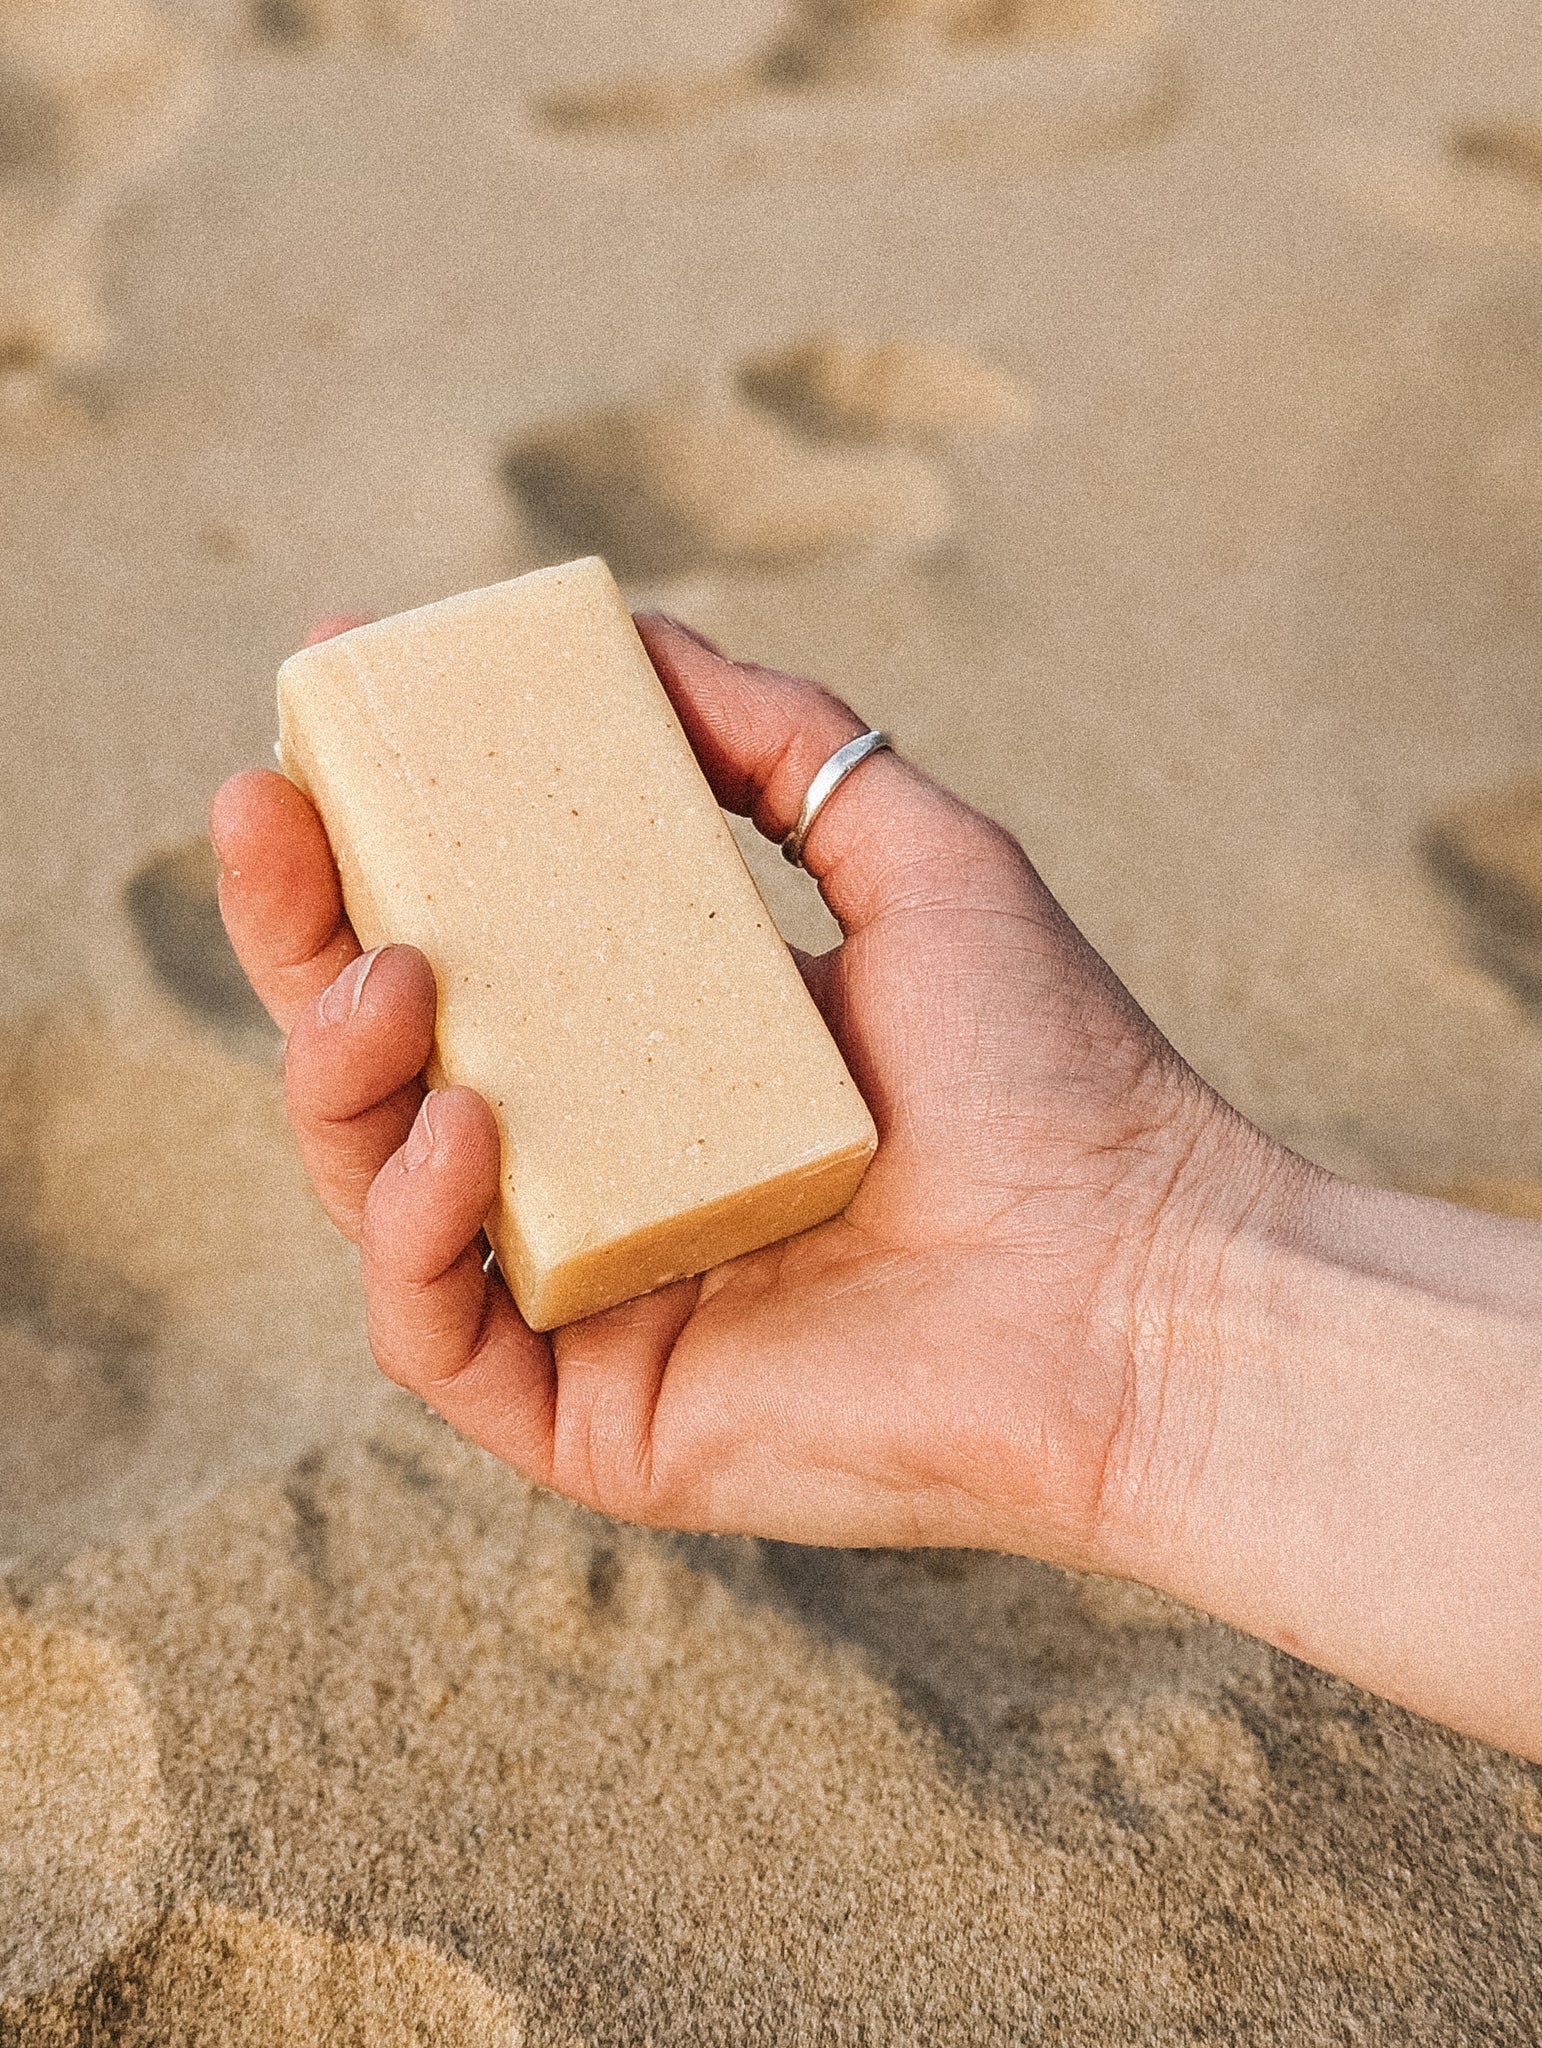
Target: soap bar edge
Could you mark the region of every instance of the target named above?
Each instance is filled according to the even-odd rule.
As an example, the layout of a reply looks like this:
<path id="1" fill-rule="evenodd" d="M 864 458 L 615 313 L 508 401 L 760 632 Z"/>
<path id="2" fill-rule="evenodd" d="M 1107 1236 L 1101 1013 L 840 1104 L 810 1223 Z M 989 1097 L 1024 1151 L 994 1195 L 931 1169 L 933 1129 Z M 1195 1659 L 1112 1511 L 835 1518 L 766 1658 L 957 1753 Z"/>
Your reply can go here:
<path id="1" fill-rule="evenodd" d="M 845 1077 L 866 1132 L 857 1141 L 841 1143 L 839 1150 L 818 1154 L 772 1179 L 717 1196 L 698 1210 L 679 1212 L 662 1222 L 625 1233 L 598 1249 L 586 1243 L 527 1276 L 517 1288 L 522 1307 L 553 1291 L 563 1272 L 600 1252 L 618 1250 L 635 1239 L 644 1244 L 677 1235 L 688 1239 L 708 1211 L 741 1207 L 752 1211 L 757 1200 L 771 1207 L 790 1182 L 837 1183 L 820 1213 L 774 1229 L 751 1225 L 739 1234 L 732 1250 L 715 1254 L 706 1264 L 713 1265 L 789 1236 L 840 1212 L 855 1191 L 876 1148 L 877 1136 L 870 1112 L 847 1068 Z M 639 676 L 650 675 L 659 711 L 673 732 L 682 766 L 687 766 L 720 830 L 722 851 L 732 861 L 766 918 L 768 931 L 819 1032 L 828 1036 L 828 1028 L 819 1014 L 721 811 L 680 717 L 654 670 L 629 609 L 602 558 L 592 557 L 466 592 L 349 631 L 326 644 L 333 678 L 356 672 L 359 654 L 345 643 L 384 627 L 398 628 L 419 612 L 440 612 L 448 607 L 472 609 L 491 593 L 528 580 L 561 580 L 565 570 L 581 567 L 595 571 L 614 622 L 635 643 Z M 326 774 L 318 770 L 318 758 L 304 740 L 308 722 L 303 706 L 313 682 L 309 664 L 316 650 L 305 649 L 288 658 L 278 673 L 279 716 L 284 769 L 290 780 L 315 803 L 326 825 L 329 812 L 338 814 L 334 825 L 327 825 L 329 837 L 354 805 L 354 794 L 329 799 Z M 339 860 L 345 904 L 362 944 L 389 943 L 393 936 L 380 912 L 380 902 L 359 864 L 345 853 Z M 500 1197 L 488 1230 L 510 1252 L 510 1235 L 524 1235 L 514 1188 L 506 1172 L 500 1171 Z M 350 711 L 391 757 L 398 749 L 375 716 L 367 683 L 361 677 L 350 692 Z M 431 1085 L 451 1085 L 437 1042 L 427 1071 Z M 668 1281 L 668 1273 L 610 1299 L 630 1299 Z M 315 677 L 318 710 L 325 716 L 328 682 L 325 670 Z M 403 863 L 410 872 L 414 860 L 409 846 Z M 832 1053 L 846 1066 L 832 1040 Z M 586 1313 L 610 1303 L 597 1301 Z M 511 1228 L 496 1228 L 505 1219 Z"/>

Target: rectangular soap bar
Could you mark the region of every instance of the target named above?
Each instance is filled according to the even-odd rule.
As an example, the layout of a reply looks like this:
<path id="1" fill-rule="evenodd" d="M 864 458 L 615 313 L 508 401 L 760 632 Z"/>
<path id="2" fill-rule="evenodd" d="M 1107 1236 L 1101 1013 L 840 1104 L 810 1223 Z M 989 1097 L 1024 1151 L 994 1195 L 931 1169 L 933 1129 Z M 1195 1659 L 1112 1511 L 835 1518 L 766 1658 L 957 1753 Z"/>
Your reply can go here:
<path id="1" fill-rule="evenodd" d="M 292 657 L 278 677 L 284 769 L 317 803 L 338 861 L 346 906 L 362 945 L 409 941 L 428 956 L 440 990 L 431 1081 L 473 1087 L 493 1106 L 502 1142 L 501 1191 L 487 1231 L 522 1314 L 537 1330 L 559 1326 L 824 1221 L 848 1203 L 877 1144 L 871 1117 L 754 885 L 604 562 L 590 557 L 350 631 Z"/>

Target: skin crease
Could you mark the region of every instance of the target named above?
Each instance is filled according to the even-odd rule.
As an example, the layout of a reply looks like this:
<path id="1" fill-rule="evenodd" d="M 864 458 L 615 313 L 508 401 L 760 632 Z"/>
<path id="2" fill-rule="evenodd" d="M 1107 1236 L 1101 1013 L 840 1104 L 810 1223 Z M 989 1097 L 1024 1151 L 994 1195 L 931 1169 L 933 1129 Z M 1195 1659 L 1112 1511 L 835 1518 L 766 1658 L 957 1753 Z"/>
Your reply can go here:
<path id="1" fill-rule="evenodd" d="M 287 1036 L 287 1105 L 306 1166 L 333 1220 L 360 1245 L 372 1347 L 383 1370 L 524 1475 L 631 1522 L 831 1544 L 984 1546 L 1145 1579 L 1421 1710 L 1534 1755 L 1542 1754 L 1542 1453 L 1514 1448 L 1542 1443 L 1542 1232 L 1426 1202 L 1345 1186 L 1264 1138 L 1191 1072 L 1075 929 L 1010 836 L 894 754 L 878 754 L 841 786 L 815 822 L 804 855 L 845 935 L 834 952 L 798 963 L 877 1121 L 880 1150 L 843 1218 L 545 1338 L 528 1331 L 499 1278 L 482 1276 L 480 1226 L 496 1195 L 499 1150 L 490 1111 L 468 1090 L 421 1091 L 436 998 L 428 963 L 409 947 L 385 947 L 322 999 L 358 956 L 321 822 L 303 794 L 271 772 L 234 776 L 210 810 L 227 930 L 257 991 Z M 780 840 L 818 766 L 866 722 L 816 684 L 727 658 L 675 621 L 643 616 L 638 627 L 718 799 Z M 1431 1511 L 1442 1489 L 1471 1528 L 1431 1567 Z M 329 619 L 312 641 L 359 621 Z"/>

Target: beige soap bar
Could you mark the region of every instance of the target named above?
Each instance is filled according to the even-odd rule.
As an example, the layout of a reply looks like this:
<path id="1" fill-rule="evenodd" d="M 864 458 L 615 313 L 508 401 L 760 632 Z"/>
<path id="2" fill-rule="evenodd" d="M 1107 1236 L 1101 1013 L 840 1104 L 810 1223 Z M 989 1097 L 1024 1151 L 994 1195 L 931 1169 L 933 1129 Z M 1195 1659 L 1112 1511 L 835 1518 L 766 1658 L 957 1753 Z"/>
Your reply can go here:
<path id="1" fill-rule="evenodd" d="M 847 1205 L 877 1144 L 873 1122 L 752 882 L 605 564 L 593 557 L 448 600 L 349 632 L 292 657 L 279 673 L 281 748 L 285 769 L 317 802 L 338 860 L 348 912 L 363 945 L 410 941 L 429 957 L 440 989 L 432 1080 L 474 1087 L 493 1105 L 503 1145 L 500 1199 L 487 1231 L 523 1315 L 538 1330 L 566 1323 L 821 1222 Z"/>

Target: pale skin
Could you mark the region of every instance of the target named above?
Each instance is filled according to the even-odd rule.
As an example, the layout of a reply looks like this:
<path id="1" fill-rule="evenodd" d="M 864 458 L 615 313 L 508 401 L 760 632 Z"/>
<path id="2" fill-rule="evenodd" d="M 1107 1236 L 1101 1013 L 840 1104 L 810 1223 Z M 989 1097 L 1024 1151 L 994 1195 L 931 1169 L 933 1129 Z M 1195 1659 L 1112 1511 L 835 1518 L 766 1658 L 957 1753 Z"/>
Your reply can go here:
<path id="1" fill-rule="evenodd" d="M 360 956 L 321 822 L 301 792 L 271 772 L 233 777 L 210 812 L 226 926 L 257 991 L 286 1035 L 288 1109 L 307 1169 L 331 1217 L 360 1248 L 371 1344 L 382 1370 L 521 1473 L 595 1509 L 637 1523 L 837 1545 L 981 1546 L 1143 1580 L 1422 1713 L 1542 1761 L 1542 1229 L 1337 1180 L 1266 1138 L 1193 1074 L 1070 922 L 1009 835 L 893 753 L 865 762 L 821 811 L 804 850 L 844 941 L 799 965 L 878 1123 L 880 1149 L 848 1213 L 825 1226 L 551 1335 L 533 1335 L 481 1253 L 500 1163 L 491 1111 L 462 1088 L 423 1094 L 436 997 L 429 963 L 406 946 Z M 719 801 L 780 840 L 819 764 L 866 723 L 818 684 L 726 658 L 686 628 L 654 615 L 638 626 Z"/>

